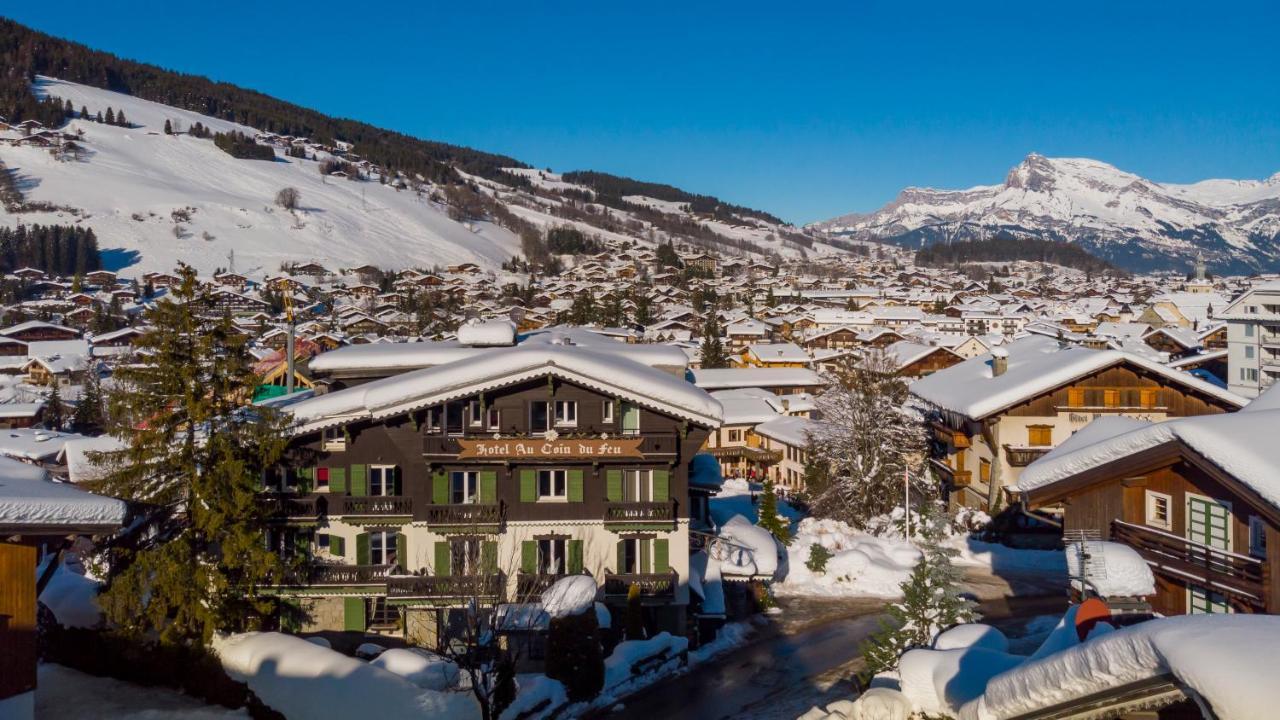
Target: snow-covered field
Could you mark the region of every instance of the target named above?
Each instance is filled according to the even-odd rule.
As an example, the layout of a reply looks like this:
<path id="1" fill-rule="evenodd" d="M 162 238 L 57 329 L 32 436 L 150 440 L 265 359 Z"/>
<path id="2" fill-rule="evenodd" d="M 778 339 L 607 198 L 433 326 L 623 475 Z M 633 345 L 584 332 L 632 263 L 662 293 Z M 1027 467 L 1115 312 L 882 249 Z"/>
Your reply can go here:
<path id="1" fill-rule="evenodd" d="M 317 161 L 278 156 L 275 162 L 236 159 L 214 146 L 212 141 L 181 135 L 163 135 L 166 118 L 185 129 L 198 121 L 218 132 L 235 129 L 255 134 L 253 129 L 101 89 L 47 78 L 37 81 L 37 94 L 66 100 L 90 110 L 123 109 L 134 128 L 123 128 L 76 119 L 64 131 L 84 132 L 85 160 L 60 162 L 42 148 L 0 146 L 0 159 L 17 174 L 28 200 L 74 206 L 84 214 L 36 212 L 13 215 L 0 211 L 0 223 L 75 223 L 93 227 L 112 265 L 124 264 L 133 252 L 140 256 L 127 274 L 172 269 L 179 259 L 206 273 L 229 264 L 228 254 L 234 250 L 236 271 L 254 276 L 275 273 L 283 260 L 315 260 L 327 265 L 355 266 L 367 263 L 389 268 L 473 262 L 492 269 L 519 252 L 519 240 L 506 230 L 488 223 L 462 224 L 449 219 L 444 208 L 409 190 L 399 190 L 373 182 L 355 182 L 320 175 Z M 273 204 L 277 191 L 292 186 L 301 192 L 300 209 L 292 213 Z M 187 208 L 191 214 L 182 238 L 175 238 L 172 211 Z"/>
<path id="2" fill-rule="evenodd" d="M 59 665 L 46 663 L 39 666 L 34 715 L 41 720 L 220 720 L 249 717 L 247 710 L 232 710 L 212 705 L 167 688 L 141 686 L 113 679 L 90 675 Z"/>

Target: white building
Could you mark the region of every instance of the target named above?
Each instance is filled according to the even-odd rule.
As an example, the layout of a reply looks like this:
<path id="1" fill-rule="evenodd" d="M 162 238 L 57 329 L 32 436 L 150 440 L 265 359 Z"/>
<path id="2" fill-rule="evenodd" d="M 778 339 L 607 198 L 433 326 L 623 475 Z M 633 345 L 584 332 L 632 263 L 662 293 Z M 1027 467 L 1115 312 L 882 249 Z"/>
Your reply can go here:
<path id="1" fill-rule="evenodd" d="M 1254 287 L 1229 304 L 1217 318 L 1228 322 L 1228 381 L 1231 392 L 1244 397 L 1254 397 L 1280 379 L 1280 283 L 1273 282 Z"/>

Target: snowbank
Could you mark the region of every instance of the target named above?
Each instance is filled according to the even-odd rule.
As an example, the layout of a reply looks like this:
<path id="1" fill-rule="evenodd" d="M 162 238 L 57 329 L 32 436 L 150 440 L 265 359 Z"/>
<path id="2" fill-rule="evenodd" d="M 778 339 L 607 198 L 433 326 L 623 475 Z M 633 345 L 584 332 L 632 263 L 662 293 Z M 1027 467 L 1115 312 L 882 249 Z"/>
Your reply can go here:
<path id="1" fill-rule="evenodd" d="M 688 651 L 688 638 L 673 636 L 665 631 L 651 638 L 638 641 L 625 641 L 617 645 L 612 653 L 605 661 L 605 684 L 602 694 L 620 695 L 625 691 L 625 687 L 639 676 L 637 664 L 647 659 L 661 656 L 666 657 L 665 661 L 647 669 L 648 672 L 659 672 L 680 662 L 680 657 Z"/>
<path id="2" fill-rule="evenodd" d="M 444 693 L 424 690 L 391 672 L 290 635 L 271 632 L 255 632 L 215 638 L 214 647 L 228 673 L 247 684 L 266 704 L 292 718 L 345 720 L 352 717 L 376 717 L 380 720 L 399 718 L 443 717 L 462 719 L 479 717 L 479 709 L 470 693 L 460 692 Z"/>
<path id="3" fill-rule="evenodd" d="M 1064 549 L 1069 575 L 1073 578 L 1081 577 L 1081 552 L 1089 553 L 1087 584 L 1102 597 L 1137 597 L 1153 595 L 1156 591 L 1154 578 L 1149 565 L 1132 547 L 1120 543 L 1105 541 L 1092 541 L 1084 543 L 1071 543 Z M 1071 584 L 1078 590 L 1083 591 L 1080 581 L 1072 579 Z"/>
<path id="4" fill-rule="evenodd" d="M 991 678 L 1021 664 L 1025 658 L 979 646 L 943 650 L 933 649 L 912 649 L 901 657 L 899 670 L 901 691 L 910 701 L 918 713 L 954 716 L 964 704 L 981 696 Z"/>
<path id="5" fill-rule="evenodd" d="M 421 688 L 437 691 L 451 690 L 456 687 L 460 671 L 457 665 L 444 657 L 420 648 L 394 648 L 384 651 L 369 663 L 373 666 L 380 668 L 404 678 Z"/>
<path id="6" fill-rule="evenodd" d="M 787 548 L 786 576 L 772 588 L 777 595 L 871 596 L 891 598 L 901 595 L 899 586 L 907 577 L 921 557 L 920 551 L 904 539 L 887 536 L 880 537 L 856 530 L 841 521 L 807 518 L 800 522 L 792 541 Z M 815 573 L 806 566 L 814 544 L 820 545 L 832 553 L 823 573 Z"/>
<path id="7" fill-rule="evenodd" d="M 549 711 L 566 705 L 568 701 L 566 689 L 560 681 L 552 679 L 540 674 L 531 674 L 517 676 L 518 693 L 511 705 L 506 708 L 500 716 L 501 720 L 511 720 L 540 708 L 540 712 L 535 716 L 542 717 Z"/>
<path id="8" fill-rule="evenodd" d="M 779 544 L 770 532 L 753 524 L 745 516 L 735 515 L 720 528 L 720 536 L 737 546 L 716 545 L 716 555 L 714 559 L 719 561 L 722 575 L 741 576 L 763 576 L 772 578 L 777 571 L 778 563 L 778 548 Z"/>
<path id="9" fill-rule="evenodd" d="M 102 611 L 96 599 L 102 583 L 70 569 L 64 561 L 56 571 L 48 584 L 40 595 L 39 601 L 48 607 L 59 623 L 65 627 L 84 628 L 95 628 L 102 622 Z M 37 578 L 43 573 L 44 565 L 36 570 Z"/>
<path id="10" fill-rule="evenodd" d="M 961 649 L 973 647 L 982 648 L 999 652 L 1007 652 L 1009 647 L 1009 640 L 999 629 L 980 623 L 968 623 L 945 630 L 938 634 L 933 641 L 933 648 L 939 650 Z"/>
<path id="11" fill-rule="evenodd" d="M 709 501 L 710 516 L 718 526 L 722 526 L 735 516 L 740 515 L 753 523 L 758 522 L 757 506 L 752 501 L 753 494 L 758 497 L 764 490 L 759 483 L 753 483 L 741 478 L 725 478 L 718 493 Z M 779 514 L 794 523 L 802 519 L 803 515 L 792 507 L 784 500 L 780 498 L 777 504 Z"/>
<path id="12" fill-rule="evenodd" d="M 597 592 L 597 586 L 594 578 L 586 575 L 570 575 L 559 579 L 541 594 L 541 604 L 543 609 L 551 619 L 575 616 L 592 609 Z"/>

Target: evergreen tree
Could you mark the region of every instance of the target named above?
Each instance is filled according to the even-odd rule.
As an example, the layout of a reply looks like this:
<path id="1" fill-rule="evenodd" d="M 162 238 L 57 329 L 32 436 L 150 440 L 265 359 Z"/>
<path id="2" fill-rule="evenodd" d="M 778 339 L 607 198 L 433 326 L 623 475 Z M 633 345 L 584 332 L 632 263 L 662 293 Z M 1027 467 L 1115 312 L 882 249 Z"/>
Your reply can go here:
<path id="1" fill-rule="evenodd" d="M 903 598 L 888 609 L 891 620 L 862 647 L 868 673 L 873 675 L 897 667 L 900 656 L 911 648 L 928 646 L 936 634 L 954 625 L 976 621 L 979 617 L 973 601 L 961 595 L 959 584 L 963 574 L 951 562 L 960 552 L 944 544 L 949 519 L 930 502 L 921 510 L 920 531 L 917 542 L 923 556 L 910 575 L 901 585 Z"/>
<path id="2" fill-rule="evenodd" d="M 97 457 L 109 470 L 94 489 L 149 508 L 132 528 L 130 539 L 109 551 L 107 587 L 99 599 L 108 620 L 129 634 L 157 634 L 161 642 L 208 642 L 214 630 L 239 631 L 258 627 L 260 619 L 277 609 L 272 596 L 258 592 L 284 570 L 282 560 L 265 542 L 266 510 L 257 497 L 264 468 L 274 465 L 284 449 L 283 420 L 266 409 L 244 407 L 256 383 L 243 337 L 234 328 L 229 316 L 211 320 L 196 313 L 204 302 L 194 269 L 182 264 L 178 272 L 182 282 L 148 312 L 147 320 L 154 329 L 139 341 L 139 350 L 149 359 L 146 364 L 120 366 L 108 400 L 110 431 L 127 444 L 123 449 Z"/>
<path id="3" fill-rule="evenodd" d="M 664 267 L 682 268 L 683 264 L 674 248 L 672 240 L 669 240 L 664 244 L 659 245 L 656 254 L 656 258 L 659 266 Z"/>
<path id="4" fill-rule="evenodd" d="M 114 111 L 112 107 L 108 106 L 105 117 L 105 123 L 109 125 L 113 125 L 116 123 Z"/>
<path id="5" fill-rule="evenodd" d="M 66 409 L 61 397 L 58 381 L 55 378 L 51 380 L 52 388 L 46 402 L 44 413 L 45 422 L 50 429 L 57 430 L 62 429 L 65 419 L 66 413 Z"/>
<path id="6" fill-rule="evenodd" d="M 558 680 L 564 684 L 569 700 L 575 702 L 588 700 L 598 694 L 603 687 L 605 678 L 604 658 L 597 635 L 598 628 L 595 611 L 590 609 L 577 615 L 550 619 L 547 640 L 545 673 L 547 677 Z"/>
<path id="7" fill-rule="evenodd" d="M 173 131 L 171 121 L 168 119 L 166 119 L 164 124 L 163 131 L 165 135 L 169 135 L 173 134 Z"/>
<path id="8" fill-rule="evenodd" d="M 125 117 L 124 111 L 122 108 L 117 114 L 116 118 L 116 122 L 118 126 L 125 127 L 129 127 L 129 124 Z"/>
<path id="9" fill-rule="evenodd" d="M 83 119 L 88 119 L 90 116 L 86 106 L 82 105 L 79 113 L 79 117 Z"/>
<path id="10" fill-rule="evenodd" d="M 769 531 L 776 539 L 785 545 L 789 545 L 792 539 L 789 521 L 778 514 L 777 497 L 775 487 L 772 481 L 766 479 L 758 510 L 758 526 Z"/>
<path id="11" fill-rule="evenodd" d="M 724 368 L 728 366 L 728 356 L 721 337 L 721 332 L 716 314 L 712 310 L 704 326 L 702 342 L 700 349 L 700 366 L 705 369 Z"/>
<path id="12" fill-rule="evenodd" d="M 98 111 L 96 115 L 95 121 L 99 123 L 103 123 L 104 121 L 103 115 L 101 111 Z"/>
<path id="13" fill-rule="evenodd" d="M 776 307 L 777 303 L 776 297 L 772 285 L 767 289 L 767 293 L 765 302 L 767 306 L 771 308 Z"/>
<path id="14" fill-rule="evenodd" d="M 633 293 L 633 300 L 635 304 L 634 319 L 635 323 L 643 326 L 647 326 L 653 322 L 652 303 L 646 288 L 637 288 Z"/>
<path id="15" fill-rule="evenodd" d="M 104 422 L 100 380 L 96 370 L 91 368 L 86 376 L 80 399 L 72 415 L 72 422 L 74 430 L 78 433 L 95 435 L 101 432 L 104 426 Z"/>

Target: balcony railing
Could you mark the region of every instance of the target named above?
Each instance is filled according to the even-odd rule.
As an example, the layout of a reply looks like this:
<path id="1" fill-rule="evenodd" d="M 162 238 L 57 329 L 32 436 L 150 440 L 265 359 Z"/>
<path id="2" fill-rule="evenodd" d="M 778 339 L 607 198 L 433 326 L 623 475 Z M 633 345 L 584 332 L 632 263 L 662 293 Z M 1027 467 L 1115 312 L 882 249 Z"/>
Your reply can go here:
<path id="1" fill-rule="evenodd" d="M 611 502 L 606 504 L 604 518 L 605 523 L 655 523 L 670 524 L 674 523 L 676 515 L 675 503 L 671 501 L 664 502 Z"/>
<path id="2" fill-rule="evenodd" d="M 931 424 L 931 429 L 935 439 L 939 442 L 950 445 L 958 449 L 967 448 L 971 446 L 970 438 L 962 431 L 954 429 L 940 423 L 936 422 Z"/>
<path id="3" fill-rule="evenodd" d="M 735 461 L 740 459 L 765 464 L 773 464 L 781 461 L 782 455 L 781 451 L 776 451 L 742 445 L 730 445 L 712 448 L 705 450 L 718 460 L 728 460 Z"/>
<path id="4" fill-rule="evenodd" d="M 1238 601 L 1259 609 L 1266 609 L 1267 579 L 1266 563 L 1260 559 L 1219 549 L 1159 530 L 1118 520 L 1111 524 L 1111 539 L 1131 546 L 1155 569 L 1165 571 L 1166 575 L 1235 597 Z"/>
<path id="5" fill-rule="evenodd" d="M 948 482 L 955 487 L 965 487 L 971 484 L 972 480 L 972 472 L 955 470 L 940 459 L 934 458 L 930 460 L 930 466 L 939 474 L 943 481 Z"/>
<path id="6" fill-rule="evenodd" d="M 558 574 L 532 573 L 521 572 L 517 574 L 516 595 L 514 602 L 530 602 L 540 599 L 541 594 L 557 581 L 566 576 Z"/>
<path id="7" fill-rule="evenodd" d="M 346 517 L 408 517 L 413 515 L 412 496 L 346 496 L 340 495 L 334 497 L 330 504 L 330 512 L 335 515 Z"/>
<path id="8" fill-rule="evenodd" d="M 388 600 L 442 600 L 479 598 L 500 599 L 503 593 L 506 578 L 501 572 L 483 575 L 390 576 L 386 580 Z"/>
<path id="9" fill-rule="evenodd" d="M 393 567 L 392 565 L 328 565 L 322 564 L 308 566 L 301 575 L 307 585 L 319 586 L 370 585 L 383 585 Z"/>
<path id="10" fill-rule="evenodd" d="M 327 509 L 327 497 L 318 494 L 302 495 L 283 493 L 260 494 L 259 501 L 266 509 L 268 516 L 273 520 L 314 520 L 324 515 Z"/>
<path id="11" fill-rule="evenodd" d="M 628 574 L 624 573 L 605 574 L 604 595 L 617 599 L 623 599 L 627 597 L 632 586 L 637 586 L 641 599 L 660 600 L 672 600 L 675 596 L 675 590 L 678 579 L 674 572 L 663 573 Z"/>
<path id="12" fill-rule="evenodd" d="M 1004 447 L 1009 464 L 1015 467 L 1025 467 L 1050 451 L 1052 447 L 1044 447 L 1014 446 L 1006 444 Z"/>
<path id="13" fill-rule="evenodd" d="M 417 519 L 425 521 L 429 526 L 471 527 L 480 527 L 501 526 L 504 516 L 504 508 L 502 504 L 473 504 L 428 505 L 420 509 Z"/>

